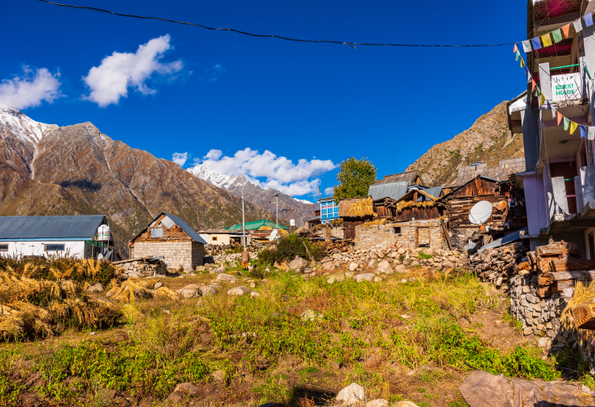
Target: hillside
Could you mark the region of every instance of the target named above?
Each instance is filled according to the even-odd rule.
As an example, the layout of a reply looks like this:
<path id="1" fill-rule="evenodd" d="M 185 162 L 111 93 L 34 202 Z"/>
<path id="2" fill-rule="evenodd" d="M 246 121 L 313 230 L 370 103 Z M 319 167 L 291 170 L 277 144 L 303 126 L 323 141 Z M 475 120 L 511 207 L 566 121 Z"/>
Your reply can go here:
<path id="1" fill-rule="evenodd" d="M 119 141 L 112 140 L 91 123 L 85 123 L 62 127 L 35 122 L 17 110 L 0 107 L 0 215 L 57 215 L 104 214 L 109 217 L 112 230 L 119 247 L 126 254 L 127 241 L 161 211 L 167 211 L 179 216 L 195 228 L 211 228 L 228 226 L 241 221 L 241 200 L 232 194 L 192 175 L 173 162 L 157 158 L 145 151 L 134 149 Z M 246 221 L 262 218 L 273 219 L 272 215 L 249 202 L 246 206 Z"/>
<path id="2" fill-rule="evenodd" d="M 227 176 L 213 171 L 205 164 L 199 164 L 187 170 L 192 174 L 202 179 L 228 191 L 238 197 L 241 197 L 243 187 L 245 200 L 267 210 L 270 214 L 275 214 L 276 208 L 274 195 L 279 192 L 279 219 L 287 221 L 294 218 L 296 221 L 296 225 L 300 225 L 302 215 L 304 222 L 314 216 L 314 210 L 318 209 L 318 204 L 308 202 L 308 201 L 297 199 L 273 189 L 264 189 L 257 185 L 250 183 L 243 175 L 235 176 L 236 175 Z M 299 214 L 303 211 L 303 215 Z"/>
<path id="3" fill-rule="evenodd" d="M 424 154 L 406 169 L 409 171 L 416 170 L 421 173 L 425 183 L 429 185 L 450 185 L 457 177 L 458 169 L 478 161 L 483 161 L 490 166 L 498 165 L 500 159 L 523 157 L 524 153 L 522 134 L 518 134 L 512 137 L 508 128 L 506 109 L 506 100 L 482 116 L 468 129 L 449 140 L 431 147 L 428 152 Z"/>

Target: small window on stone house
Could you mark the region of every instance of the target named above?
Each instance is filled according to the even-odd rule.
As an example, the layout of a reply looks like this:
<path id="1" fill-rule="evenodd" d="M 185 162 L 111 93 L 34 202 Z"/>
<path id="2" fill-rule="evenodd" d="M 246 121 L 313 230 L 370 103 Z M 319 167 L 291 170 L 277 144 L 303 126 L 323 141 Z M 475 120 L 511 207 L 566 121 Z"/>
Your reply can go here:
<path id="1" fill-rule="evenodd" d="M 396 235 L 400 235 L 401 233 L 401 228 L 400 226 L 398 227 L 394 227 L 393 230 Z"/>
<path id="2" fill-rule="evenodd" d="M 217 239 L 218 241 L 217 236 L 213 236 L 212 239 L 212 241 L 217 241 Z"/>

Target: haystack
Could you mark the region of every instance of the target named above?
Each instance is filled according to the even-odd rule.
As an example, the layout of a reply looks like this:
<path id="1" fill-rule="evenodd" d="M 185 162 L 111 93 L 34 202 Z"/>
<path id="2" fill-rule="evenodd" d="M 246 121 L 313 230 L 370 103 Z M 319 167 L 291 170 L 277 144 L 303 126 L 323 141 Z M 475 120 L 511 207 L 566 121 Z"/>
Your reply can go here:
<path id="1" fill-rule="evenodd" d="M 560 320 L 562 327 L 569 331 L 574 333 L 578 344 L 581 348 L 586 349 L 587 344 L 592 343 L 595 338 L 595 331 L 591 330 L 579 329 L 576 328 L 574 323 L 573 310 L 582 303 L 587 302 L 595 301 L 595 281 L 585 287 L 580 281 L 576 283 L 574 294 L 562 312 Z"/>
<path id="2" fill-rule="evenodd" d="M 373 201 L 372 197 L 362 198 L 364 199 L 354 200 L 348 200 L 345 204 L 349 206 L 346 216 L 349 217 L 358 217 L 377 216 L 373 208 Z M 344 201 L 340 202 L 340 206 L 343 205 Z"/>

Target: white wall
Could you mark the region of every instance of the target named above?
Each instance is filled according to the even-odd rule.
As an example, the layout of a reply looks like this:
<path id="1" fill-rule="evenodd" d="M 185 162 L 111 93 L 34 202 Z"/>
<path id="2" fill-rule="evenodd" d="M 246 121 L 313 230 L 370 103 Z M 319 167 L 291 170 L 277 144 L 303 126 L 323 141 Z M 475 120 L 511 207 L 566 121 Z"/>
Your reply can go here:
<path id="1" fill-rule="evenodd" d="M 85 241 L 24 241 L 22 242 L 0 242 L 0 245 L 8 244 L 8 252 L 4 251 L 0 252 L 0 256 L 18 258 L 24 256 L 40 256 L 49 257 L 53 256 L 60 257 L 66 257 L 82 259 L 85 257 Z M 65 251 L 58 251 L 46 252 L 45 248 L 47 244 L 51 244 L 64 245 Z"/>
<path id="2" fill-rule="evenodd" d="M 230 243 L 230 238 L 229 234 L 203 233 L 201 233 L 200 236 L 202 238 L 210 245 L 229 245 Z M 213 240 L 213 237 L 216 237 L 216 240 Z"/>

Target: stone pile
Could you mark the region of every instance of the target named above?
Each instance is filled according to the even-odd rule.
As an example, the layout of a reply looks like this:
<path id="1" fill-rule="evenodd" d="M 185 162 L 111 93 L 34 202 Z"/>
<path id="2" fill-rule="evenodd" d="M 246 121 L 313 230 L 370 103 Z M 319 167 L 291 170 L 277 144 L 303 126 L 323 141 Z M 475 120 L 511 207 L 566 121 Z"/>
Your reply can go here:
<path id="1" fill-rule="evenodd" d="M 436 270 L 463 269 L 468 267 L 468 255 L 464 252 L 460 252 L 456 250 L 450 251 L 440 249 L 428 248 L 409 249 L 401 248 L 374 249 L 359 249 L 333 254 L 322 259 L 321 263 L 323 269 L 332 270 L 339 268 L 347 267 L 352 271 L 359 271 L 372 268 L 384 260 L 398 272 L 401 269 L 405 269 L 418 266 L 430 268 Z"/>
<path id="2" fill-rule="evenodd" d="M 124 277 L 129 278 L 138 278 L 144 276 L 164 275 L 168 272 L 165 264 L 162 260 L 149 262 L 140 260 L 138 261 L 134 261 L 121 263 L 116 266 L 123 270 Z"/>
<path id="3" fill-rule="evenodd" d="M 475 254 L 470 257 L 470 271 L 477 275 L 482 281 L 489 282 L 504 292 L 508 292 L 510 279 L 517 274 L 520 264 L 526 260 L 527 249 L 523 243 L 518 242 L 491 249 L 486 249 Z"/>

